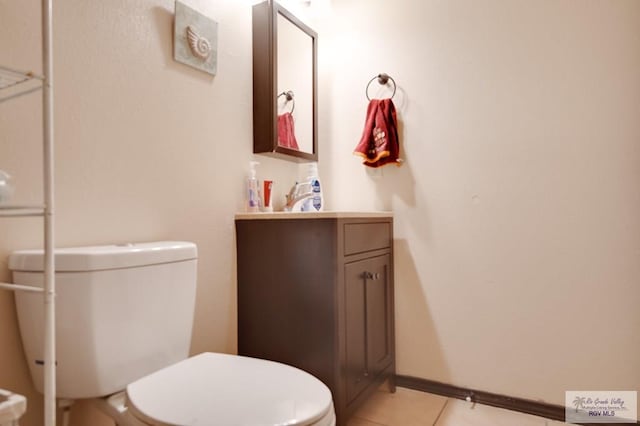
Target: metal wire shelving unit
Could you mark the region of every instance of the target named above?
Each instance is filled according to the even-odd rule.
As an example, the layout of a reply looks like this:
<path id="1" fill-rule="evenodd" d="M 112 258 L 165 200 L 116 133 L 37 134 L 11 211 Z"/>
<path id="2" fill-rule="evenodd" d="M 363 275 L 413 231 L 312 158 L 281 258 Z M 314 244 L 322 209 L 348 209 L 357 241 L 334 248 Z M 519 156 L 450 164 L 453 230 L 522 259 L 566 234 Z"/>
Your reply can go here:
<path id="1" fill-rule="evenodd" d="M 4 91 L 0 97 L 0 102 L 4 102 L 42 89 L 42 83 L 45 79 L 44 76 L 38 75 L 32 72 L 26 71 L 20 71 L 6 66 L 0 65 L 0 90 Z"/>
<path id="2" fill-rule="evenodd" d="M 43 125 L 43 173 L 44 201 L 42 205 L 28 206 L 0 205 L 0 218 L 9 217 L 44 217 L 44 288 L 33 287 L 7 283 L 0 283 L 0 288 L 15 291 L 25 291 L 43 293 L 45 316 L 44 376 L 44 426 L 55 426 L 56 420 L 55 332 L 55 276 L 54 253 L 54 170 L 53 151 L 54 143 L 53 120 L 53 63 L 52 30 L 52 0 L 42 0 L 42 75 L 18 70 L 0 65 L 0 103 L 38 91 L 42 91 Z"/>

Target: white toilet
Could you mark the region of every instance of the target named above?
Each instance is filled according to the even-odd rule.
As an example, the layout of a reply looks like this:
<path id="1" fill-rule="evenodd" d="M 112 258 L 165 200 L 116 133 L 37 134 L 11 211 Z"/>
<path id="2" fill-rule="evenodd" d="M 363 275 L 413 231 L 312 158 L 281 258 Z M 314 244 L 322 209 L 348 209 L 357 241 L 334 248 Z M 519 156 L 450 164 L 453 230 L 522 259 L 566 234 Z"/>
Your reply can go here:
<path id="1" fill-rule="evenodd" d="M 335 426 L 335 414 L 330 391 L 322 382 L 304 371 L 279 363 L 239 356 L 214 353 L 205 353 L 188 358 L 195 302 L 197 247 L 189 242 L 158 242 L 150 243 L 58 249 L 56 253 L 56 295 L 57 397 L 68 399 L 98 398 L 99 404 L 120 426 L 153 425 L 244 426 L 293 425 Z M 42 296 L 36 293 L 16 292 L 16 301 L 20 330 L 33 381 L 39 392 L 43 390 L 42 358 L 44 338 Z M 13 253 L 8 261 L 16 284 L 42 286 L 43 252 L 24 250 Z"/>

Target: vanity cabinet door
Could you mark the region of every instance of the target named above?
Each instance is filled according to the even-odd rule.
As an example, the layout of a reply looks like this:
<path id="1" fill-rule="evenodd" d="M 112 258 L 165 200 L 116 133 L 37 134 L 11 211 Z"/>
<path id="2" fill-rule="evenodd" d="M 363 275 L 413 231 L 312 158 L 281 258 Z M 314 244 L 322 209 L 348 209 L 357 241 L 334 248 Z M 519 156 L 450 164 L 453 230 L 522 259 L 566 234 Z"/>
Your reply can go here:
<path id="1" fill-rule="evenodd" d="M 390 292 L 391 293 L 389 274 L 390 274 L 390 259 L 389 255 L 368 259 L 365 283 L 367 359 L 368 372 L 374 379 L 391 363 L 393 354 L 392 349 L 392 334 L 390 328 L 392 324 L 391 318 L 392 312 Z"/>
<path id="2" fill-rule="evenodd" d="M 346 316 L 345 324 L 346 340 L 346 385 L 347 401 L 351 401 L 359 395 L 392 361 L 391 307 L 389 273 L 390 255 L 385 255 L 345 264 L 345 294 Z"/>
<path id="3" fill-rule="evenodd" d="M 347 403 L 351 402 L 369 384 L 366 362 L 366 351 L 367 347 L 366 336 L 365 281 L 363 274 L 367 261 L 361 261 L 345 265 L 345 296 L 346 316 L 345 321 L 346 343 L 346 356 L 345 371 Z"/>

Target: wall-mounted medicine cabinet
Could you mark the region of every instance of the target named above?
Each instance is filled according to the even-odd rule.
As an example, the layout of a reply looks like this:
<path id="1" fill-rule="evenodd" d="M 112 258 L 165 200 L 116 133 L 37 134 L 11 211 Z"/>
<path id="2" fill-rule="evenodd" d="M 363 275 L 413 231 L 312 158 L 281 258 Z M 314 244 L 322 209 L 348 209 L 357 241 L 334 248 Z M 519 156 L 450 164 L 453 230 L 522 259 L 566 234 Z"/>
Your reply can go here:
<path id="1" fill-rule="evenodd" d="M 253 6 L 253 101 L 254 153 L 274 154 L 278 157 L 296 161 L 318 161 L 317 126 L 317 34 L 293 14 L 274 1 L 269 0 Z"/>

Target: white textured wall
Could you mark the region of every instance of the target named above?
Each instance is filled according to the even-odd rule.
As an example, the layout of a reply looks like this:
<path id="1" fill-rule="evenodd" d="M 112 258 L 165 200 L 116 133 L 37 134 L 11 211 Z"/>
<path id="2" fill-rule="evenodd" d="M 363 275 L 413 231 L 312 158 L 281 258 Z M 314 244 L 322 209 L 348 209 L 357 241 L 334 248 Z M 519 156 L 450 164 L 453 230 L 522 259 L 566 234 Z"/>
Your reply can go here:
<path id="1" fill-rule="evenodd" d="M 565 389 L 640 389 L 640 261 L 640 2 L 633 0 L 513 0 L 396 0 L 336 0 L 324 30 L 319 61 L 331 78 L 323 81 L 324 101 L 321 108 L 323 163 L 321 168 L 331 209 L 387 209 L 395 211 L 396 261 L 396 326 L 398 373 L 506 394 L 563 404 Z M 384 168 L 381 176 L 369 175 L 351 153 L 361 135 L 366 105 L 364 91 L 367 80 L 383 71 L 395 78 L 399 88 L 394 101 L 399 110 L 404 166 Z"/>
<path id="2" fill-rule="evenodd" d="M 191 240 L 198 244 L 200 253 L 197 301 L 192 347 L 193 354 L 207 350 L 236 352 L 235 248 L 233 214 L 242 208 L 244 176 L 252 150 L 251 1 L 192 1 L 188 3 L 219 21 L 218 72 L 215 78 L 172 60 L 173 0 L 117 1 L 56 0 L 54 6 L 55 87 L 57 243 L 61 246 L 167 239 Z M 15 175 L 17 189 L 16 202 L 37 202 L 40 193 L 40 96 L 31 96 L 0 105 L 0 168 Z M 0 63 L 40 70 L 40 1 L 0 0 Z M 41 400 L 32 389 L 18 334 L 12 294 L 0 291 L 0 387 L 29 395 L 29 411 L 24 426 L 41 425 Z M 37 219 L 0 220 L 0 280 L 10 280 L 5 261 L 10 251 L 41 245 L 41 222 Z M 260 162 L 259 177 L 275 179 L 277 207 L 281 207 L 283 194 L 297 176 L 297 164 L 255 155 Z M 96 425 L 98 421 L 86 406 L 73 409 L 74 424 Z"/>

